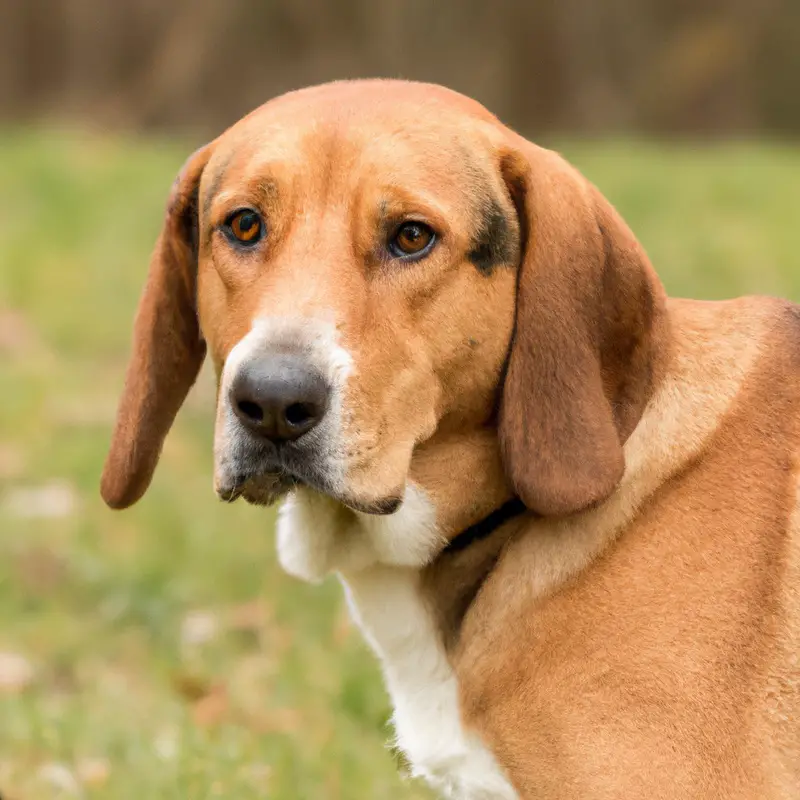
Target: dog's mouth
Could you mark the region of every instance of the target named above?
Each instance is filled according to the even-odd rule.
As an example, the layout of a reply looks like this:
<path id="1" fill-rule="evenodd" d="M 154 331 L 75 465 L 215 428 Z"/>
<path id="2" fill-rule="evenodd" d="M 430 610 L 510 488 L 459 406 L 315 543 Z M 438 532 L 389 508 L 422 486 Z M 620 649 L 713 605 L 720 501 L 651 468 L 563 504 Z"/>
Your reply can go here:
<path id="1" fill-rule="evenodd" d="M 240 460 L 237 464 L 227 463 L 215 489 L 219 498 L 225 502 L 232 503 L 240 498 L 252 505 L 269 506 L 279 501 L 296 488 L 304 487 L 326 495 L 354 511 L 374 515 L 386 515 L 394 513 L 402 504 L 402 491 L 397 491 L 383 497 L 366 499 L 357 497 L 334 486 L 321 467 L 316 462 L 303 459 L 293 459 L 288 453 L 286 457 L 271 457 L 265 460 L 258 459 L 256 463 L 248 463 L 249 459 Z"/>
<path id="2" fill-rule="evenodd" d="M 217 451 L 216 492 L 221 500 L 231 503 L 241 498 L 252 505 L 269 506 L 278 501 L 298 485 L 305 485 L 325 493 L 330 493 L 324 467 L 324 459 L 319 456 L 316 447 L 299 447 L 297 443 L 287 442 L 278 444 L 239 432 L 228 439 L 224 446 Z"/>
<path id="3" fill-rule="evenodd" d="M 284 471 L 249 475 L 245 474 L 236 475 L 229 484 L 217 486 L 217 493 L 221 500 L 231 503 L 240 498 L 253 505 L 270 506 L 286 495 L 292 489 L 302 483 L 298 478 Z"/>

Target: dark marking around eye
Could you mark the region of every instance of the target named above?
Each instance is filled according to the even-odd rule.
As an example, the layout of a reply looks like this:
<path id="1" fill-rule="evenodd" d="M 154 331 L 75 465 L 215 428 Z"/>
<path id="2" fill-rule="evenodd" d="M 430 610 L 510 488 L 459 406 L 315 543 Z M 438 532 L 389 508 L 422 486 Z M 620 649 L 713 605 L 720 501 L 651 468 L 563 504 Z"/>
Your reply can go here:
<path id="1" fill-rule="evenodd" d="M 496 200 L 490 199 L 485 202 L 480 217 L 480 223 L 474 236 L 472 246 L 467 256 L 479 271 L 486 275 L 491 275 L 495 266 L 500 265 L 515 265 L 518 246 L 518 241 L 506 216 Z"/>

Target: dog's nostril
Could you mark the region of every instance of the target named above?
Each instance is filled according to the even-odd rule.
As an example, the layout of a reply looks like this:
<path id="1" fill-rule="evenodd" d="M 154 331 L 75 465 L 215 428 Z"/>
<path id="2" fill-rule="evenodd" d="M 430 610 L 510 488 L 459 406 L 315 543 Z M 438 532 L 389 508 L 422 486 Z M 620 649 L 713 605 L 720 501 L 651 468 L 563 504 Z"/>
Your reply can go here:
<path id="1" fill-rule="evenodd" d="M 263 410 L 259 405 L 251 401 L 244 400 L 238 402 L 237 405 L 240 412 L 249 419 L 254 422 L 262 422 L 264 417 Z"/>
<path id="2" fill-rule="evenodd" d="M 293 403 L 286 408 L 284 413 L 286 421 L 293 426 L 302 426 L 307 424 L 317 416 L 316 410 L 310 403 Z"/>

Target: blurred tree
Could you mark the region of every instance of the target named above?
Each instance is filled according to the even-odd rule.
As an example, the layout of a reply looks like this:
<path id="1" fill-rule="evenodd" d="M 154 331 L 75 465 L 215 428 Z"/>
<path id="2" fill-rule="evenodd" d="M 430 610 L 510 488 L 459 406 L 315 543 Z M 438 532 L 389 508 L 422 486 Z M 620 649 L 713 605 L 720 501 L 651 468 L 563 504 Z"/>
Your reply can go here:
<path id="1" fill-rule="evenodd" d="M 195 127 L 213 133 L 266 99 L 288 89 L 335 78 L 384 75 L 442 82 L 479 99 L 510 123 L 527 131 L 569 130 L 583 132 L 634 130 L 692 133 L 800 133 L 800 106 L 796 86 L 800 73 L 800 4 L 795 0 L 499 0 L 338 0 L 334 3 L 317 0 L 183 0 L 165 4 L 159 0 L 0 0 L 0 116 L 6 120 L 48 117 L 82 119 L 101 125 L 137 128 Z"/>

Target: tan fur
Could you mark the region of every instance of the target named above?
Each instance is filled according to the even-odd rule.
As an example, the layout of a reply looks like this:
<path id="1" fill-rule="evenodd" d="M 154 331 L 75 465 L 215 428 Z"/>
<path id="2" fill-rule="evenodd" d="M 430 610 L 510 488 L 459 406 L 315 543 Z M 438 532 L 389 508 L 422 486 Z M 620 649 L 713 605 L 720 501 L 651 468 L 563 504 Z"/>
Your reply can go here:
<path id="1" fill-rule="evenodd" d="M 352 362 L 341 405 L 345 494 L 308 507 L 338 521 L 331 531 L 359 530 L 354 508 L 400 496 L 412 483 L 435 508 L 437 548 L 517 493 L 531 510 L 463 552 L 442 552 L 420 570 L 419 583 L 457 679 L 464 721 L 488 748 L 523 798 L 744 798 L 762 800 L 800 795 L 800 309 L 779 301 L 756 297 L 722 303 L 668 300 L 639 243 L 607 200 L 559 157 L 511 133 L 479 104 L 436 86 L 373 81 L 332 84 L 286 95 L 252 113 L 191 159 L 176 185 L 135 326 L 134 348 L 102 489 L 108 503 L 119 508 L 136 501 L 148 485 L 164 436 L 200 365 L 206 345 L 220 374 L 230 353 L 259 319 L 290 320 L 295 327 L 329 331 Z M 424 261 L 398 264 L 381 253 L 388 224 L 407 217 L 425 220 L 439 233 L 439 243 Z M 259 208 L 269 233 L 253 252 L 236 252 L 215 230 L 230 212 L 243 205 Z"/>

